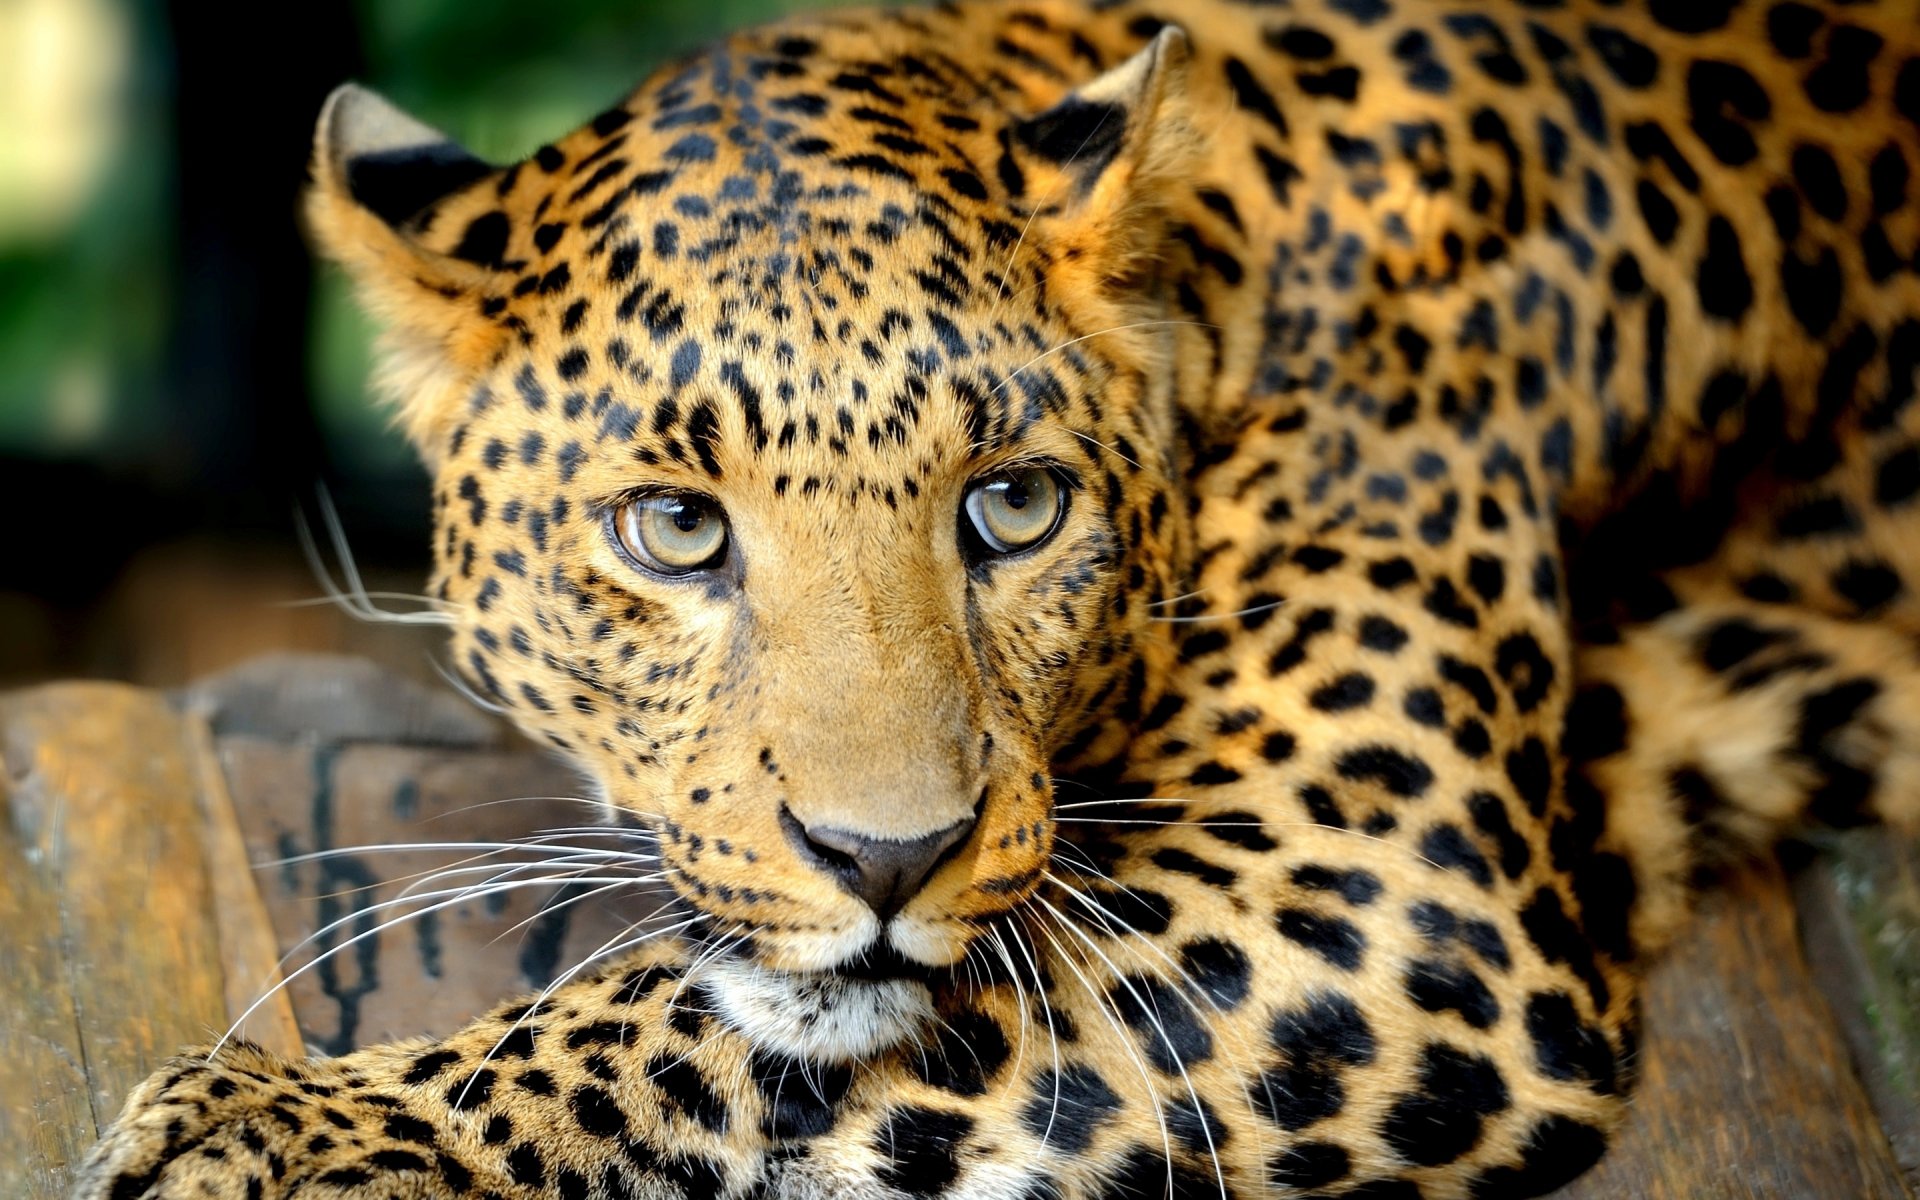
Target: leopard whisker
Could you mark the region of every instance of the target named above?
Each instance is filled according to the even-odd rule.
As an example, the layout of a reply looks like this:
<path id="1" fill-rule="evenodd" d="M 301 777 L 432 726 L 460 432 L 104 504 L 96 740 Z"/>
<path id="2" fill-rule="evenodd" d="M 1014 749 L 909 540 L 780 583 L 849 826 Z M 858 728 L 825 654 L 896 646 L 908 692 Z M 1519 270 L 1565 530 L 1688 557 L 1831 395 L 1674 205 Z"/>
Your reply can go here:
<path id="1" fill-rule="evenodd" d="M 1314 821 L 1258 821 L 1247 822 L 1215 823 L 1214 828 L 1247 827 L 1281 829 L 1314 829 L 1368 840 L 1391 848 L 1436 869 L 1445 868 L 1411 848 L 1364 831 Z M 1054 811 L 1079 808 L 1097 808 L 1130 804 L 1151 805 L 1183 805 L 1196 803 L 1190 798 L 1156 797 L 1112 797 L 1098 800 L 1053 805 Z M 1085 819 L 1090 824 L 1104 823 L 1097 818 Z M 1056 823 L 1065 819 L 1053 816 Z M 1179 824 L 1183 822 L 1164 822 L 1168 824 Z"/>
<path id="2" fill-rule="evenodd" d="M 537 802 L 560 803 L 576 803 L 592 808 L 605 810 L 615 815 L 631 814 L 637 817 L 660 819 L 660 814 L 626 808 L 603 799 L 563 795 L 541 796 L 536 795 L 510 797 L 467 805 L 425 818 L 423 823 L 441 820 L 457 815 L 488 808 L 511 804 Z M 607 826 L 595 826 L 603 830 Z"/>
<path id="3" fill-rule="evenodd" d="M 663 1004 L 667 1011 L 695 1012 L 705 1016 L 718 1016 L 718 1010 L 683 1006 L 678 1003 L 679 997 L 698 971 L 721 955 L 751 936 L 751 931 L 707 941 L 692 963 L 683 973 L 674 990 Z M 646 1076 L 651 1081 L 691 1059 L 726 1032 L 724 1028 L 715 1030 L 691 1048 Z"/>
<path id="4" fill-rule="evenodd" d="M 502 871 L 593 863 L 606 870 L 634 870 L 634 864 L 648 868 L 661 860 L 657 854 L 588 849 L 568 846 L 541 847 L 514 843 L 442 843 L 445 848 L 491 845 L 495 847 L 440 866 L 321 894 L 341 897 L 404 881 L 411 881 L 399 894 L 404 898 L 422 883 L 457 874 L 485 871 Z M 421 848 L 404 844 L 378 844 L 369 846 L 340 848 L 299 855 L 255 865 L 260 869 L 273 866 L 294 865 L 367 853 L 395 853 Z M 521 863 L 506 861 L 483 862 L 500 854 L 524 850 L 547 853 L 548 857 Z"/>
<path id="5" fill-rule="evenodd" d="M 1170 1133 L 1166 1124 L 1159 1093 L 1137 1046 L 1123 1028 L 1118 1014 L 1095 985 L 1082 966 L 1061 942 L 1043 926 L 1040 931 L 1055 948 L 1056 954 L 1085 988 L 1096 1009 L 1111 1028 L 1115 1037 L 1133 1064 L 1145 1086 L 1161 1135 L 1165 1162 L 1167 1166 L 1167 1195 L 1174 1195 L 1174 1180 L 1172 1172 L 1173 1156 Z M 1055 924 L 1062 924 L 1056 909 L 1052 918 Z"/>
<path id="6" fill-rule="evenodd" d="M 490 871 L 496 872 L 495 878 L 509 878 L 525 866 L 556 867 L 573 867 L 566 875 L 593 870 L 622 873 L 636 883 L 655 881 L 657 873 L 650 873 L 639 867 L 630 867 L 623 864 L 598 862 L 588 859 L 566 858 L 538 864 L 484 864 L 443 868 L 439 871 L 424 873 L 396 895 L 396 899 L 419 898 L 415 888 L 443 880 Z"/>
<path id="7" fill-rule="evenodd" d="M 548 915 L 592 898 L 628 888 L 634 884 L 658 881 L 643 878 L 594 886 L 582 894 L 560 899 L 558 893 L 543 904 L 532 914 L 497 934 L 489 942 L 496 942 Z M 569 880 L 565 886 L 570 887 L 586 882 L 581 880 Z"/>
<path id="8" fill-rule="evenodd" d="M 1211 587 L 1203 587 L 1161 600 L 1147 603 L 1144 607 L 1153 608 L 1168 606 L 1190 599 L 1198 597 L 1210 591 Z"/>
<path id="9" fill-rule="evenodd" d="M 318 488 L 318 502 L 331 546 L 339 562 L 344 583 L 336 581 L 314 536 L 303 509 L 295 509 L 296 536 L 324 595 L 317 598 L 292 602 L 294 606 L 316 603 L 332 605 L 357 620 L 369 623 L 455 627 L 461 622 L 458 607 L 429 597 L 406 597 L 426 606 L 423 612 L 394 612 L 379 608 L 365 587 L 356 565 L 342 525 L 326 487 Z"/>
<path id="10" fill-rule="evenodd" d="M 418 887 L 438 879 L 490 871 L 499 872 L 502 878 L 527 867 L 552 867 L 577 866 L 612 871 L 638 872 L 653 869 L 660 862 L 659 855 L 613 851 L 593 851 L 568 847 L 556 847 L 556 853 L 524 863 L 498 859 L 499 851 L 471 855 L 442 866 L 393 877 L 355 890 L 407 881 L 399 895 L 410 895 Z"/>
<path id="11" fill-rule="evenodd" d="M 455 889 L 452 897 L 384 921 L 325 950 L 309 962 L 283 977 L 248 1006 L 209 1050 L 207 1057 L 210 1062 L 253 1014 L 277 994 L 342 950 L 407 922 L 493 892 L 484 885 Z M 302 942 L 279 961 L 282 966 L 291 958 L 292 953 L 345 923 L 360 919 L 392 902 L 361 909 L 328 925 Z M 548 881 L 527 880 L 501 885 L 503 890 L 515 890 L 522 887 L 542 885 Z"/>
<path id="12" fill-rule="evenodd" d="M 1202 614 L 1191 616 L 1149 616 L 1149 621 L 1158 623 L 1201 624 L 1211 622 L 1232 620 L 1279 608 L 1286 604 L 1286 600 L 1277 600 L 1252 606 L 1228 613 L 1212 614 Z"/>
<path id="13" fill-rule="evenodd" d="M 954 1041 L 969 1053 L 984 1077 L 986 1072 L 985 1067 L 978 1053 L 956 1028 L 936 1011 L 931 1014 L 933 1022 L 953 1036 Z M 928 1046 L 924 1043 L 916 1043 L 911 1047 L 918 1057 L 923 1074 L 927 1073 L 930 1063 L 928 1055 Z M 807 1064 L 807 1059 L 800 1060 L 803 1072 Z"/>
<path id="14" fill-rule="evenodd" d="M 1099 923 L 1104 931 L 1124 942 L 1137 956 L 1141 945 L 1153 951 L 1172 973 L 1176 981 L 1184 985 L 1182 993 L 1200 994 L 1202 990 L 1196 980 L 1161 948 L 1134 926 L 1100 906 L 1083 890 L 1048 872 L 1046 877 L 1052 884 L 1079 901 Z M 1122 892 L 1131 895 L 1133 891 L 1096 869 L 1095 874 Z M 1061 860 L 1060 866 L 1073 871 L 1080 878 L 1086 878 L 1072 864 Z M 1203 1021 L 1208 1019 L 1191 999 L 1189 1004 Z"/>
<path id="15" fill-rule="evenodd" d="M 1053 818 L 1055 824 L 1081 824 L 1101 826 L 1124 825 L 1164 827 L 1223 828 L 1262 828 L 1259 822 L 1213 822 L 1178 820 L 1161 820 L 1142 818 L 1057 817 Z"/>
<path id="16" fill-rule="evenodd" d="M 623 865 L 562 859 L 538 863 L 518 864 L 498 863 L 447 867 L 311 895 L 311 899 L 339 899 L 374 891 L 405 879 L 409 881 L 406 887 L 388 899 L 360 907 L 357 914 L 420 899 L 430 895 L 446 895 L 451 889 L 429 892 L 417 890 L 462 876 L 493 872 L 490 878 L 478 884 L 461 885 L 469 887 L 484 886 L 494 881 L 510 879 L 524 870 L 537 867 L 545 869 L 568 868 L 548 877 L 553 880 L 567 880 L 585 871 L 617 871 L 639 883 L 648 878 L 637 868 Z"/>
<path id="17" fill-rule="evenodd" d="M 417 603 L 424 606 L 437 607 L 446 606 L 447 602 L 420 594 L 386 590 L 365 590 L 355 594 L 353 598 L 363 597 L 370 600 L 391 600 Z M 338 597 L 331 595 L 305 597 L 275 602 L 275 607 L 293 609 L 332 606 L 339 606 L 347 596 L 343 595 Z M 382 613 L 383 617 L 417 618 L 426 614 L 412 613 L 393 614 Z"/>
<path id="18" fill-rule="evenodd" d="M 333 848 L 266 860 L 254 864 L 258 869 L 294 865 L 357 854 L 475 850 L 491 854 L 518 851 L 619 855 L 626 852 L 528 841 L 503 841 L 499 842 L 447 842 L 379 843 Z"/>
<path id="19" fill-rule="evenodd" d="M 594 962 L 639 946 L 653 939 L 693 924 L 698 918 L 690 918 L 685 921 L 645 933 L 629 940 L 622 940 L 643 922 L 633 922 L 560 974 L 544 988 L 486 1053 L 468 1078 L 453 1106 L 459 1107 L 479 1073 L 479 1068 L 486 1066 L 505 1043 L 554 992 Z"/>
<path id="20" fill-rule="evenodd" d="M 626 827 L 597 824 L 581 826 L 557 826 L 536 830 L 532 836 L 542 838 L 572 834 L 589 837 L 610 838 L 641 838 L 657 840 L 657 835 L 648 827 Z M 642 814 L 652 817 L 656 814 Z"/>
<path id="21" fill-rule="evenodd" d="M 1054 1023 L 1052 1006 L 1044 988 L 1037 986 L 1036 993 L 1041 1001 L 1042 1011 L 1047 1023 L 1054 1075 L 1054 1095 L 1047 1125 L 1040 1138 L 1045 1145 L 1057 1119 L 1061 1099 L 1062 1065 L 1057 1028 Z M 1020 936 L 1017 925 L 1008 925 L 1007 932 L 1033 972 L 1037 982 L 1041 979 L 1041 973 L 1035 955 Z"/>
<path id="22" fill-rule="evenodd" d="M 510 717 L 510 710 L 503 704 L 486 699 L 473 690 L 471 686 L 455 672 L 447 667 L 436 654 L 429 653 L 426 660 L 442 681 L 476 707 L 482 710 L 504 718 Z"/>
<path id="23" fill-rule="evenodd" d="M 473 865 L 471 858 L 454 865 L 416 874 L 408 885 L 390 899 L 363 906 L 317 930 L 291 949 L 281 961 L 282 966 L 302 947 L 336 929 L 367 914 L 404 904 L 469 893 L 478 898 L 496 891 L 515 890 L 520 886 L 544 884 L 561 885 L 578 881 L 581 875 L 595 870 L 624 872 L 616 878 L 633 885 L 658 882 L 658 878 L 623 864 L 597 861 L 592 857 L 569 855 L 553 860 L 524 863 L 492 863 Z M 476 884 L 424 892 L 417 890 L 441 880 L 485 871 L 493 873 L 491 877 Z M 572 867 L 539 878 L 514 880 L 514 876 L 532 870 L 553 871 L 555 867 Z M 335 895 L 346 895 L 369 890 L 395 881 L 388 880 L 343 891 Z"/>
<path id="24" fill-rule="evenodd" d="M 1002 960 L 1015 993 L 1016 1007 L 1019 1017 L 1019 1026 L 1015 1058 L 1012 1070 L 1017 1077 L 1026 1052 L 1030 1029 L 1029 1001 L 1019 970 L 1006 943 L 1003 929 L 997 926 L 990 930 L 995 948 Z"/>
<path id="25" fill-rule="evenodd" d="M 1147 997 L 1143 997 L 1135 986 L 1098 944 L 1082 930 L 1065 922 L 1051 903 L 1042 898 L 1041 903 L 1054 913 L 1057 920 L 1107 966 L 1116 981 L 1124 988 L 1143 1014 L 1149 1019 L 1178 1070 L 1197 1114 L 1203 1111 L 1199 1095 L 1179 1049 L 1168 1032 L 1155 1004 Z M 1213 1163 L 1222 1200 L 1228 1196 L 1222 1165 L 1207 1122 L 1202 1118 L 1199 1123 Z"/>
<path id="26" fill-rule="evenodd" d="M 679 999 L 686 987 L 695 981 L 696 974 L 729 950 L 750 939 L 755 931 L 751 926 L 736 932 L 724 931 L 702 941 L 692 960 L 682 973 L 666 1003 L 669 1009 L 676 1007 Z"/>
<path id="27" fill-rule="evenodd" d="M 1091 807 L 1104 807 L 1127 804 L 1154 804 L 1161 805 L 1187 803 L 1183 800 L 1154 797 L 1110 797 L 1095 800 L 1070 802 L 1065 804 L 1056 803 L 1053 807 L 1055 811 Z"/>
<path id="28" fill-rule="evenodd" d="M 627 926 L 629 931 L 655 919 L 662 913 L 674 906 L 678 898 L 670 894 L 661 904 L 645 916 Z M 624 1044 L 624 1032 L 630 1023 L 629 1017 L 623 1013 L 621 1020 L 622 1040 Z M 699 918 L 689 918 L 689 922 Z"/>
<path id="29" fill-rule="evenodd" d="M 1220 329 L 1212 323 L 1171 318 L 1160 318 L 1111 326 L 1069 339 L 1034 357 L 1016 368 L 988 394 L 995 395 L 1005 391 L 1019 375 L 1044 360 L 1073 346 L 1101 336 L 1144 328 L 1190 326 L 1198 328 Z M 1120 456 L 1125 461 L 1132 461 Z"/>
<path id="30" fill-rule="evenodd" d="M 1221 1011 L 1218 1004 L 1189 972 L 1177 964 L 1157 945 L 1115 916 L 1114 921 L 1122 925 L 1131 936 L 1125 944 L 1138 956 L 1138 945 L 1144 945 L 1153 950 L 1173 971 L 1182 985 L 1175 992 L 1200 1021 L 1207 1026 L 1210 1033 L 1216 1033 L 1211 1015 Z M 1058 887 L 1081 899 L 1082 904 L 1100 920 L 1109 933 L 1116 932 L 1105 918 L 1113 916 L 1086 898 L 1083 892 L 1048 872 L 1048 879 Z M 1248 1112 L 1258 1112 L 1249 1082 L 1242 1080 L 1240 1091 Z M 1124 891 L 1131 891 L 1094 866 L 1095 874 Z M 1073 864 L 1056 858 L 1060 865 L 1079 874 Z M 1202 1007 L 1196 996 L 1206 1000 L 1206 1007 Z"/>
<path id="31" fill-rule="evenodd" d="M 280 961 L 282 966 L 291 961 L 298 951 L 336 930 L 370 915 L 411 903 L 433 901 L 428 908 L 404 915 L 367 932 L 373 934 L 409 919 L 459 903 L 540 886 L 559 886 L 581 882 L 617 882 L 624 885 L 645 882 L 644 877 L 619 877 L 615 879 L 582 879 L 581 875 L 587 868 L 539 879 L 495 880 L 391 898 L 363 906 L 346 915 L 329 922 L 290 948 Z"/>
<path id="32" fill-rule="evenodd" d="M 1176 963 L 1165 951 L 1139 930 L 1095 903 L 1085 892 L 1048 871 L 1047 880 L 1081 902 L 1090 912 L 1095 913 L 1103 928 L 1116 937 L 1125 933 L 1124 943 L 1137 954 L 1141 945 L 1153 951 L 1172 973 L 1176 981 L 1184 985 L 1179 991 L 1184 995 L 1203 995 L 1204 991 L 1190 973 Z M 1131 895 L 1131 889 L 1096 869 L 1095 874 L 1121 891 Z M 1210 1018 L 1189 998 L 1189 1005 L 1200 1019 L 1210 1025 Z M 1072 864 L 1063 861 L 1059 864 L 1084 879 Z"/>
<path id="33" fill-rule="evenodd" d="M 1003 280 L 1001 292 L 984 323 L 990 325 L 997 320 L 1003 308 L 1010 300 L 1004 281 L 1014 262 L 1032 226 L 1046 206 L 1054 200 L 1067 185 L 1068 176 L 1063 169 L 1055 191 L 1042 202 L 1034 203 L 1000 273 Z M 1095 139 L 1110 117 L 1110 113 L 1103 113 L 1100 119 L 1062 164 L 1069 168 Z"/>

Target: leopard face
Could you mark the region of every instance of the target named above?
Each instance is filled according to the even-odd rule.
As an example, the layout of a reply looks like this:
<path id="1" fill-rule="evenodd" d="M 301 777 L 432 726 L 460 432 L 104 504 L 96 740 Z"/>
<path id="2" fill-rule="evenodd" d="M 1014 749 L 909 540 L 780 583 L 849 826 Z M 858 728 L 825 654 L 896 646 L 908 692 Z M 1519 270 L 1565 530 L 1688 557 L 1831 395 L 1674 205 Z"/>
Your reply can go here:
<path id="1" fill-rule="evenodd" d="M 1182 572 L 1165 321 L 1124 284 L 1131 232 L 1153 222 L 1151 100 L 1183 46 L 1172 33 L 1139 58 L 1122 103 L 1083 98 L 1024 122 L 948 77 L 891 78 L 770 35 L 729 44 L 506 172 L 479 167 L 366 92 L 344 92 L 324 122 L 314 224 L 394 317 L 388 378 L 435 480 L 435 594 L 456 613 L 455 660 L 479 692 L 588 770 L 612 809 L 652 835 L 687 928 L 719 949 L 739 1020 L 763 1025 L 815 986 L 759 973 L 855 972 L 872 985 L 871 1013 L 911 1011 L 900 977 L 956 964 L 1044 879 L 1052 846 L 1052 764 L 1100 752 L 1106 721 L 1137 717 L 1155 685 L 1153 622 Z M 998 165 L 913 178 L 878 156 L 858 166 L 862 143 L 901 144 L 900 128 L 944 129 L 954 159 Z M 871 102 L 820 120 L 825 100 L 793 85 L 804 56 L 822 88 L 861 93 Z M 394 180 L 424 171 L 460 183 L 428 204 Z M 847 1052 L 868 1050 L 875 1037 L 847 1034 Z"/>

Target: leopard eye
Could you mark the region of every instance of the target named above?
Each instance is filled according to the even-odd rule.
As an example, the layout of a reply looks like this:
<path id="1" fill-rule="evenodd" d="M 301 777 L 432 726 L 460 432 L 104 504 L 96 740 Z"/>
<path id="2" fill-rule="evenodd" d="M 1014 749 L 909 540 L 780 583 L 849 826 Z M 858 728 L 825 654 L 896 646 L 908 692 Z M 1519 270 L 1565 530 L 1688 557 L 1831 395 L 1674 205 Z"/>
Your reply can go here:
<path id="1" fill-rule="evenodd" d="M 728 537 L 727 521 L 720 507 L 709 498 L 691 493 L 671 493 L 643 496 L 627 502 L 614 514 L 614 530 L 625 552 L 644 568 L 662 575 L 678 576 L 718 566 L 725 554 Z"/>
<path id="2" fill-rule="evenodd" d="M 1066 493 L 1057 474 L 1044 466 L 1017 467 L 976 482 L 969 490 L 964 501 L 965 516 L 980 546 L 994 555 L 1008 555 L 1032 548 L 1050 536 L 1057 527 L 1065 509 Z"/>

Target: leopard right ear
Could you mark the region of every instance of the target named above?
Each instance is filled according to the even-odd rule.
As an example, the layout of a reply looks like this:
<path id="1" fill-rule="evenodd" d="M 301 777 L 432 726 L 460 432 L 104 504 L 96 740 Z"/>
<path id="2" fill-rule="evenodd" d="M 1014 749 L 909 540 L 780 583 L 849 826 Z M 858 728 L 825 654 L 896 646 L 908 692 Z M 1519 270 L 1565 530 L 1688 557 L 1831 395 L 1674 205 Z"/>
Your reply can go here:
<path id="1" fill-rule="evenodd" d="M 500 173 L 439 131 L 409 115 L 369 89 L 350 84 L 337 88 L 324 103 L 316 128 L 306 211 L 311 236 L 321 252 L 343 266 L 355 282 L 362 304 L 383 327 L 376 386 L 395 404 L 399 423 L 431 466 L 476 379 L 504 348 L 510 332 L 485 310 L 490 289 L 497 290 L 508 229 L 505 214 L 493 211 L 490 181 Z"/>
<path id="2" fill-rule="evenodd" d="M 1091 290 L 1127 292 L 1135 284 L 1134 276 L 1157 260 L 1162 237 L 1167 196 L 1186 179 L 1203 139 L 1196 132 L 1188 112 L 1187 79 L 1190 51 L 1187 37 L 1178 26 L 1167 25 L 1130 58 L 1078 87 L 1045 111 L 1017 122 L 1012 135 L 1027 151 L 1031 175 L 1040 177 L 1045 219 L 1067 252 L 1055 272 L 1064 276 L 1086 274 Z"/>

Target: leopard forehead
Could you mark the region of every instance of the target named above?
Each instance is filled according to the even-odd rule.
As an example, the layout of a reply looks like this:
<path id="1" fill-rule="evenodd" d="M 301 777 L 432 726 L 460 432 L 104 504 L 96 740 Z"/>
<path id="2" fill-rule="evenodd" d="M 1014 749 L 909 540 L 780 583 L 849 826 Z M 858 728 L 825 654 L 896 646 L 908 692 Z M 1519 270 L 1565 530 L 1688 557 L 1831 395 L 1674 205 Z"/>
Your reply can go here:
<path id="1" fill-rule="evenodd" d="M 1141 342 L 1094 272 L 1075 267 L 1110 255 L 1111 229 L 1054 219 L 1117 150 L 1072 139 L 1076 128 L 1125 130 L 1127 115 L 1098 107 L 1065 132 L 1032 129 L 957 65 L 851 57 L 799 36 L 745 35 L 655 79 L 575 133 L 403 220 L 421 246 L 485 273 L 458 298 L 478 311 L 488 368 L 514 363 L 510 389 L 536 411 L 550 392 L 568 420 L 587 413 L 599 440 L 629 441 L 640 465 L 689 464 L 718 475 L 717 439 L 743 443 L 747 456 L 823 449 L 813 485 L 857 495 L 895 485 L 901 446 L 918 439 L 979 454 L 1017 445 L 1042 420 L 1070 424 L 1085 436 L 1110 431 L 1127 406 L 1104 407 L 1097 397 L 1142 364 Z M 455 422 L 459 405 L 444 405 L 437 418 Z M 468 405 L 485 408 L 492 392 L 484 388 Z M 368 171 L 348 164 L 349 188 Z"/>

